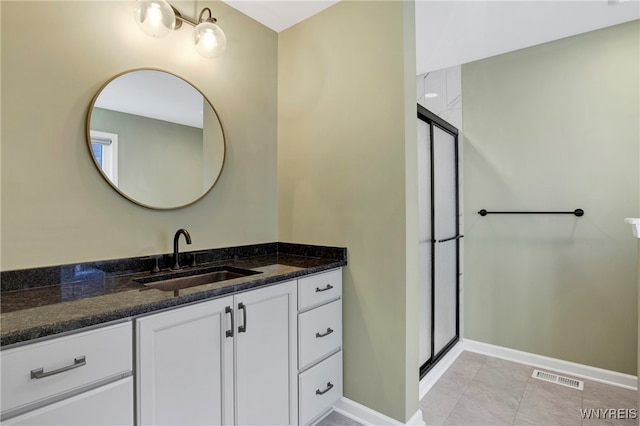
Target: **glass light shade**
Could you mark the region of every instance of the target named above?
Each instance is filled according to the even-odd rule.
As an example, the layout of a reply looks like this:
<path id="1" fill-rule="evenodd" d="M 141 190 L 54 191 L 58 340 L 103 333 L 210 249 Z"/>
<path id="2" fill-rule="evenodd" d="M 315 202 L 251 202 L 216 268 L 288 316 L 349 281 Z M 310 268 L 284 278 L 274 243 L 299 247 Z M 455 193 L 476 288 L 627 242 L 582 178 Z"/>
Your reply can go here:
<path id="1" fill-rule="evenodd" d="M 193 32 L 193 37 L 196 50 L 205 58 L 214 58 L 219 56 L 226 50 L 226 36 L 219 26 L 211 22 L 207 22 L 206 21 L 198 24 Z"/>
<path id="2" fill-rule="evenodd" d="M 171 33 L 175 27 L 176 18 L 172 6 L 165 0 L 137 0 L 134 10 L 134 16 L 136 23 L 141 30 L 148 35 L 153 37 L 160 38 L 164 37 Z"/>

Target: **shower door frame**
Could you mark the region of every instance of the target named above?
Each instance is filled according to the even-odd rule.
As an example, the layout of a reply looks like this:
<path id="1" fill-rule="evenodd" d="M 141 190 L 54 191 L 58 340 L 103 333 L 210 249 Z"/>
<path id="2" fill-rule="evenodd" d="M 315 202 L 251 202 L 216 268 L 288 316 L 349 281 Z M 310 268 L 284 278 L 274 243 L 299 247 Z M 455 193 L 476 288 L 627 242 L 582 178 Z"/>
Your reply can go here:
<path id="1" fill-rule="evenodd" d="M 430 176 L 430 193 L 431 203 L 430 207 L 431 235 L 431 312 L 431 329 L 430 356 L 425 363 L 419 367 L 420 380 L 451 350 L 460 339 L 460 240 L 463 236 L 460 233 L 459 160 L 458 138 L 459 132 L 457 128 L 419 104 L 417 104 L 417 118 L 425 122 L 429 127 L 430 132 L 429 137 Z M 437 240 L 435 236 L 435 180 L 434 153 L 434 126 L 454 137 L 454 144 L 455 162 L 454 166 L 455 174 L 455 221 L 456 233 L 454 237 L 443 240 Z M 456 263 L 456 277 L 455 282 L 456 306 L 455 335 L 439 352 L 435 354 L 435 305 L 436 301 L 435 294 L 436 282 L 435 278 L 436 266 L 435 252 L 437 243 L 448 242 L 455 239 Z"/>

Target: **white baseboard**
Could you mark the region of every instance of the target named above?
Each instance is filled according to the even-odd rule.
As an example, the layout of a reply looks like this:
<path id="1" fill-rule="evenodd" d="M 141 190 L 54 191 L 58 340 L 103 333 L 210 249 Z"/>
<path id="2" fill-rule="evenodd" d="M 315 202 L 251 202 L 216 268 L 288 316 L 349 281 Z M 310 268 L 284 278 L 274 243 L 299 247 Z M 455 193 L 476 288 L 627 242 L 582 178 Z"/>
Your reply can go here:
<path id="1" fill-rule="evenodd" d="M 406 424 L 406 425 L 413 426 L 421 426 L 426 425 L 426 424 L 423 419 L 421 409 L 418 409 L 418 410 L 409 420 Z"/>
<path id="2" fill-rule="evenodd" d="M 426 375 L 420 382 L 419 393 L 419 399 L 422 400 L 426 394 L 453 363 L 464 350 L 463 343 L 459 341 Z"/>
<path id="3" fill-rule="evenodd" d="M 333 405 L 335 411 L 365 426 L 394 426 L 403 425 L 405 424 L 394 419 L 347 398 L 343 397 Z M 424 425 L 422 418 L 422 413 L 419 409 L 411 418 L 406 425 L 417 426 Z"/>
<path id="4" fill-rule="evenodd" d="M 638 381 L 636 376 L 562 360 L 503 347 L 493 345 L 472 340 L 464 339 L 461 346 L 462 350 L 466 350 L 531 366 L 551 370 L 571 376 L 573 376 L 637 391 Z"/>

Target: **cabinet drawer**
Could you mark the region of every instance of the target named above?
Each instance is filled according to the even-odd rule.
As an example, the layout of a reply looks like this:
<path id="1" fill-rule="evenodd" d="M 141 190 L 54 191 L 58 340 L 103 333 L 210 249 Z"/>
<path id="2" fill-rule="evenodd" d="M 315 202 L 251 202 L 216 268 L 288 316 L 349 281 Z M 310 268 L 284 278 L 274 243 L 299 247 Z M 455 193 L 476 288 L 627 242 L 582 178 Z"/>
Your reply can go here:
<path id="1" fill-rule="evenodd" d="M 120 380 L 47 406 L 8 420 L 1 423 L 5 426 L 13 425 L 18 426 L 50 426 L 96 426 L 133 425 L 134 416 L 133 397 L 133 377 Z"/>
<path id="2" fill-rule="evenodd" d="M 300 314 L 298 318 L 299 326 L 298 330 L 299 334 L 299 368 L 302 370 L 317 361 L 340 348 L 342 344 L 342 309 L 341 300 L 337 300 L 333 302 Z"/>
<path id="3" fill-rule="evenodd" d="M 303 425 L 307 424 L 332 406 L 341 397 L 343 392 L 342 385 L 342 352 L 340 351 L 327 359 L 299 375 L 299 423 Z"/>
<path id="4" fill-rule="evenodd" d="M 7 350 L 1 352 L 1 402 L 3 412 L 54 396 L 75 389 L 98 382 L 106 378 L 113 377 L 132 371 L 132 329 L 131 322 L 120 324 L 44 341 Z M 44 377 L 37 378 L 39 368 Z"/>
<path id="5" fill-rule="evenodd" d="M 298 279 L 299 310 L 302 311 L 312 307 L 320 305 L 329 301 L 337 299 L 341 297 L 342 287 L 342 270 L 340 269 L 324 273 Z"/>

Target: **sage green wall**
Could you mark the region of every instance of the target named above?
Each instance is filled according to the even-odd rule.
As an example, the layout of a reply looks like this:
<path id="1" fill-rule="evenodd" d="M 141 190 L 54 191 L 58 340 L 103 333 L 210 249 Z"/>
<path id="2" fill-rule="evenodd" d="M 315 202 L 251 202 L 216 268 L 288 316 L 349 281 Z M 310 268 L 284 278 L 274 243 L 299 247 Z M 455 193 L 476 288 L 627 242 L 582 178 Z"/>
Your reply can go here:
<path id="1" fill-rule="evenodd" d="M 623 218 L 640 214 L 639 186 L 640 96 L 640 20 L 471 63 L 462 66 L 464 133 L 465 294 L 464 301 L 464 337 L 501 346 L 635 375 L 637 356 L 637 264 L 636 245 Z M 480 217 L 476 211 L 481 210 L 573 210 L 580 207 L 587 213 L 581 219 L 571 215 L 499 215 Z"/>
<path id="2" fill-rule="evenodd" d="M 118 133 L 118 188 L 134 199 L 151 206 L 185 205 L 200 197 L 203 192 L 203 168 L 196 166 L 203 163 L 203 129 L 126 113 L 94 107 L 91 116 L 91 130 Z"/>
<path id="3" fill-rule="evenodd" d="M 150 38 L 138 29 L 132 18 L 133 1 L 1 2 L 2 164 L 2 207 L 1 268 L 7 270 L 74 262 L 135 256 L 170 251 L 173 233 L 183 226 L 191 232 L 194 249 L 250 244 L 277 240 L 277 34 L 221 2 L 180 1 L 175 4 L 184 15 L 195 18 L 203 7 L 210 6 L 228 38 L 228 50 L 222 58 L 211 60 L 201 58 L 193 48 L 189 28 L 176 31 L 164 39 Z M 90 159 L 85 140 L 85 119 L 92 98 L 106 80 L 123 71 L 142 67 L 160 68 L 178 75 L 197 86 L 212 103 L 219 114 L 227 140 L 227 157 L 219 182 L 206 197 L 192 206 L 172 211 L 154 211 L 135 205 L 119 195 L 103 180 Z"/>
<path id="4" fill-rule="evenodd" d="M 418 396 L 417 159 L 415 101 L 415 31 L 413 2 L 395 1 L 343 1 L 279 34 L 278 183 L 278 228 L 280 241 L 302 241 L 312 244 L 343 246 L 348 247 L 349 263 L 343 275 L 344 393 L 346 397 L 401 421 L 408 419 L 418 411 Z"/>

